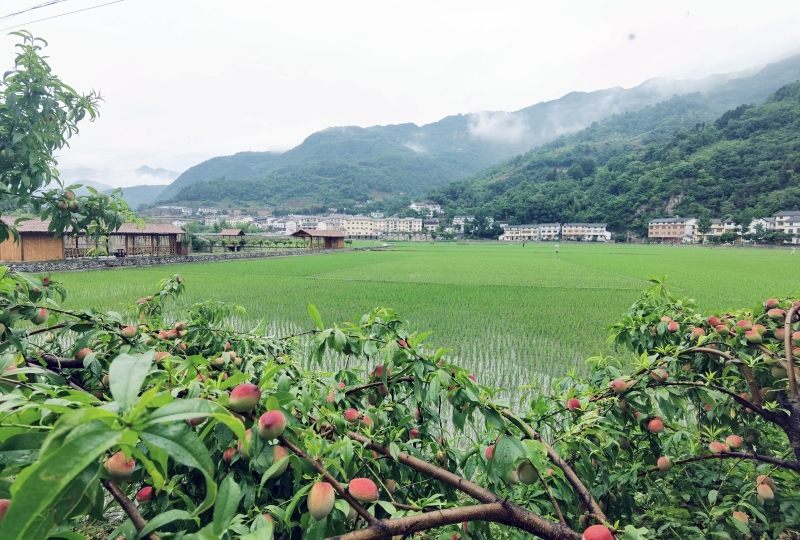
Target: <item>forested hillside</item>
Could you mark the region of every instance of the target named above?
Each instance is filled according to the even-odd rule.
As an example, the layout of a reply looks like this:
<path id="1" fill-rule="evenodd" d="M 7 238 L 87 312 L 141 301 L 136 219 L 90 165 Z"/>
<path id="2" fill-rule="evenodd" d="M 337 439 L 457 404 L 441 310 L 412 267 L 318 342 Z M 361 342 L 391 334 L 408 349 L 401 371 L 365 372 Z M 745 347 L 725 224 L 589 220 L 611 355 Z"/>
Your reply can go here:
<path id="1" fill-rule="evenodd" d="M 705 214 L 738 218 L 743 213 L 758 216 L 769 215 L 781 209 L 800 209 L 800 82 L 781 87 L 758 106 L 743 105 L 727 112 L 712 122 L 700 122 L 667 136 L 671 128 L 658 118 L 674 117 L 682 123 L 693 114 L 699 119 L 705 114 L 693 96 L 674 99 L 640 113 L 621 115 L 595 125 L 575 135 L 562 138 L 472 178 L 433 191 L 431 198 L 455 210 L 480 212 L 515 223 L 581 221 L 601 221 L 616 231 L 631 230 L 644 235 L 647 223 L 653 216 Z M 684 114 L 668 113 L 682 108 L 686 109 Z M 643 135 L 631 137 L 625 135 L 637 131 Z"/>
<path id="2" fill-rule="evenodd" d="M 616 114 L 629 123 L 619 132 L 628 137 L 656 129 L 648 140 L 664 134 L 671 135 L 678 127 L 711 120 L 726 110 L 742 103 L 757 102 L 782 85 L 800 78 L 800 59 L 799 55 L 752 72 L 718 75 L 699 80 L 681 81 L 654 79 L 630 89 L 615 88 L 593 92 L 573 92 L 553 101 L 545 102 L 513 112 L 488 112 L 450 116 L 428 125 L 404 124 L 363 128 L 354 126 L 329 128 L 313 134 L 298 146 L 282 154 L 267 152 L 247 152 L 212 159 L 189 169 L 161 194 L 161 200 L 216 202 L 225 199 L 238 202 L 249 201 L 267 205 L 305 208 L 314 204 L 336 207 L 403 194 L 416 197 L 431 189 L 479 172 L 502 161 Z M 656 108 L 639 116 L 626 116 L 681 94 L 696 93 L 687 104 Z M 685 106 L 688 116 L 683 116 L 680 106 Z M 653 114 L 667 115 L 652 119 Z"/>
<path id="3" fill-rule="evenodd" d="M 238 179 L 254 177 L 270 170 L 280 154 L 272 152 L 242 152 L 229 156 L 223 156 L 210 159 L 188 169 L 162 191 L 159 199 L 166 200 L 172 199 L 182 188 L 195 183 L 213 179 Z"/>

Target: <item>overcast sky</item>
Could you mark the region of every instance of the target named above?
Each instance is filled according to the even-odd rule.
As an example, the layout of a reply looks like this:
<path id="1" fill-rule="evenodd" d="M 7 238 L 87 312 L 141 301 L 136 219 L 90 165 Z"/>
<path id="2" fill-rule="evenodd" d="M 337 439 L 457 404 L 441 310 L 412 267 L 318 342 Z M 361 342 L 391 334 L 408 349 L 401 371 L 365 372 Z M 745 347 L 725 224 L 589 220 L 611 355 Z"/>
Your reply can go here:
<path id="1" fill-rule="evenodd" d="M 755 66 L 800 52 L 800 2 L 796 0 L 684 1 L 627 0 L 543 1 L 384 1 L 126 0 L 116 4 L 24 26 L 50 42 L 47 52 L 56 73 L 79 91 L 100 90 L 105 99 L 98 122 L 84 125 L 81 134 L 61 156 L 61 166 L 129 171 L 143 165 L 181 171 L 209 157 L 247 150 L 284 150 L 300 143 L 306 136 L 327 126 L 433 122 L 447 115 L 484 110 L 515 110 L 577 90 L 588 91 L 617 86 L 632 87 L 651 77 L 693 78 Z M 1 21 L 1 28 L 108 2 L 104 0 L 70 0 Z M 0 0 L 0 16 L 46 1 L 42 0 Z M 12 66 L 14 36 L 3 36 L 0 51 L 4 71 Z"/>

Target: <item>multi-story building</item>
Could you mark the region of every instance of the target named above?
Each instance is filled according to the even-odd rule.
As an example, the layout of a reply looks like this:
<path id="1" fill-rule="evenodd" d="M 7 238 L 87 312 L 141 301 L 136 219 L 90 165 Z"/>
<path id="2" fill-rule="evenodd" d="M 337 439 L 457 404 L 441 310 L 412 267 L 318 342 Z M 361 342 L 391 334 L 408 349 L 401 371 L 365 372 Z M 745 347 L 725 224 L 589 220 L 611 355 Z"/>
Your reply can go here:
<path id="1" fill-rule="evenodd" d="M 718 237 L 725 233 L 730 232 L 740 234 L 739 230 L 735 222 L 731 218 L 723 219 L 719 219 L 715 218 L 710 220 L 711 222 L 709 231 L 705 233 L 701 233 L 697 230 L 696 237 L 699 241 L 705 241 L 711 237 Z"/>
<path id="2" fill-rule="evenodd" d="M 221 220 L 220 216 L 216 215 L 206 215 L 203 219 L 203 224 L 206 226 L 212 226 L 220 222 Z"/>
<path id="3" fill-rule="evenodd" d="M 520 225 L 508 225 L 501 236 L 500 239 L 504 241 L 520 241 L 524 242 L 531 241 L 537 241 L 539 238 L 539 226 L 535 224 L 524 224 Z"/>
<path id="4" fill-rule="evenodd" d="M 441 205 L 434 203 L 422 203 L 412 202 L 409 206 L 410 209 L 419 212 L 427 212 L 428 216 L 431 217 L 435 214 L 440 214 L 444 213 Z"/>
<path id="5" fill-rule="evenodd" d="M 791 225 L 788 223 L 792 223 L 791 227 L 794 227 L 793 223 L 797 222 L 795 218 L 800 217 L 800 211 L 782 211 L 775 215 L 775 230 L 786 232 L 786 227 Z"/>
<path id="6" fill-rule="evenodd" d="M 661 240 L 663 242 L 694 242 L 697 233 L 696 228 L 697 222 L 697 218 L 686 218 L 676 217 L 674 218 L 662 218 L 651 220 L 648 225 L 648 238 Z"/>
<path id="7" fill-rule="evenodd" d="M 794 236 L 791 240 L 793 244 L 800 244 L 800 211 L 782 211 L 775 215 L 775 230 L 783 232 Z"/>
<path id="8" fill-rule="evenodd" d="M 766 217 L 764 218 L 758 218 L 753 220 L 748 228 L 748 234 L 755 234 L 760 225 L 760 227 L 763 232 L 774 232 L 776 224 L 776 217 Z"/>
<path id="9" fill-rule="evenodd" d="M 216 214 L 220 212 L 217 208 L 207 207 L 201 207 L 199 208 L 198 209 L 198 214 L 203 214 L 201 215 L 210 214 Z"/>
<path id="10" fill-rule="evenodd" d="M 543 224 L 538 224 L 538 236 L 539 240 L 559 240 L 561 237 L 561 225 L 558 223 L 547 223 Z"/>
<path id="11" fill-rule="evenodd" d="M 409 233 L 407 232 L 416 233 L 422 231 L 423 224 L 423 220 L 419 218 L 405 218 L 392 217 L 375 220 L 373 228 L 374 231 L 386 234 Z"/>
<path id="12" fill-rule="evenodd" d="M 248 224 L 253 222 L 253 217 L 249 216 L 236 215 L 232 216 L 223 216 L 223 220 L 230 225 L 237 225 Z"/>
<path id="13" fill-rule="evenodd" d="M 576 240 L 581 239 L 587 241 L 603 241 L 610 240 L 610 234 L 606 229 L 606 223 L 564 223 L 561 229 L 561 238 L 567 240 Z"/>
<path id="14" fill-rule="evenodd" d="M 465 215 L 461 216 L 454 216 L 452 224 L 455 226 L 463 227 L 465 223 L 474 221 L 475 217 L 476 216 Z"/>
<path id="15" fill-rule="evenodd" d="M 340 230 L 346 232 L 348 236 L 354 236 L 361 237 L 366 236 L 370 237 L 375 236 L 374 229 L 374 220 L 369 217 L 361 215 L 357 215 L 340 220 Z"/>

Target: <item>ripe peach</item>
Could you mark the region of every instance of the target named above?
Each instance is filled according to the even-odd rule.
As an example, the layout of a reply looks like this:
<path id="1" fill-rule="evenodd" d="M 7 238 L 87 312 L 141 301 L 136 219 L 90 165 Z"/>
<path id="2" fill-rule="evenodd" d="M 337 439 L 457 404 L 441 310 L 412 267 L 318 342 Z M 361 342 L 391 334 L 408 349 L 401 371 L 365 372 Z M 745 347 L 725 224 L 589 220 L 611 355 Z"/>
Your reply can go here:
<path id="1" fill-rule="evenodd" d="M 382 378 L 383 376 L 383 372 L 384 368 L 381 364 L 375 368 L 375 369 L 373 373 L 373 377 L 377 379 Z M 391 372 L 387 367 L 386 372 L 387 378 L 391 373 Z"/>
<path id="2" fill-rule="evenodd" d="M 657 434 L 662 432 L 664 429 L 664 425 L 661 420 L 656 418 L 651 420 L 648 424 L 648 430 L 653 433 Z"/>
<path id="3" fill-rule="evenodd" d="M 783 342 L 785 338 L 785 327 L 781 326 L 781 327 L 776 328 L 773 333 L 775 338 L 781 342 Z"/>
<path id="4" fill-rule="evenodd" d="M 275 463 L 288 456 L 289 456 L 289 452 L 283 447 L 279 445 L 273 446 L 273 463 Z M 289 464 L 288 458 L 274 473 L 270 478 L 274 478 L 283 474 L 287 468 Z"/>
<path id="5" fill-rule="evenodd" d="M 567 401 L 566 407 L 571 411 L 575 411 L 580 409 L 581 407 L 581 403 L 579 399 L 576 398 L 572 398 Z"/>
<path id="6" fill-rule="evenodd" d="M 671 333 L 675 333 L 679 331 L 680 327 L 679 323 L 675 321 L 671 321 L 668 325 L 668 331 Z"/>
<path id="7" fill-rule="evenodd" d="M 766 483 L 762 483 L 757 486 L 757 493 L 762 499 L 766 500 L 770 500 L 774 499 L 774 492 L 772 488 L 768 485 Z"/>
<path id="8" fill-rule="evenodd" d="M 774 490 L 775 486 L 774 482 L 769 476 L 763 475 L 759 475 L 756 480 L 757 484 L 763 484 L 767 485 L 772 489 Z"/>
<path id="9" fill-rule="evenodd" d="M 77 352 L 74 359 L 78 360 L 82 360 L 87 356 L 93 352 L 90 348 L 84 348 Z"/>
<path id="10" fill-rule="evenodd" d="M 333 392 L 331 392 L 326 398 L 326 402 L 329 404 L 333 404 L 335 401 L 335 396 Z"/>
<path id="11" fill-rule="evenodd" d="M 610 387 L 615 393 L 620 394 L 624 392 L 628 387 L 628 383 L 621 379 L 617 379 L 610 382 L 609 385 Z"/>
<path id="12" fill-rule="evenodd" d="M 768 311 L 767 314 L 770 319 L 777 321 L 781 321 L 785 320 L 786 313 L 784 310 L 777 308 L 773 308 Z"/>
<path id="13" fill-rule="evenodd" d="M 133 326 L 127 326 L 123 327 L 120 333 L 122 337 L 129 339 L 133 338 L 135 337 L 137 333 L 137 329 Z"/>
<path id="14" fill-rule="evenodd" d="M 792 333 L 791 337 L 793 345 L 798 346 L 800 346 L 800 331 L 797 331 Z"/>
<path id="15" fill-rule="evenodd" d="M 42 324 L 46 321 L 49 316 L 48 310 L 44 308 L 39 308 L 31 321 L 32 323 L 38 325 Z"/>
<path id="16" fill-rule="evenodd" d="M 696 327 L 692 329 L 691 334 L 694 339 L 698 339 L 706 334 L 705 330 L 700 327 Z"/>
<path id="17" fill-rule="evenodd" d="M 354 478 L 349 483 L 348 490 L 355 499 L 362 503 L 376 502 L 379 497 L 377 486 L 372 480 L 365 478 Z"/>
<path id="18" fill-rule="evenodd" d="M 340 390 L 344 390 L 346 388 L 346 384 L 344 382 L 340 382 L 338 383 L 338 387 Z"/>
<path id="19" fill-rule="evenodd" d="M 149 501 L 152 495 L 153 489 L 151 486 L 146 486 L 138 491 L 135 497 L 137 502 L 141 504 Z"/>
<path id="20" fill-rule="evenodd" d="M 672 319 L 668 316 L 662 316 L 661 319 L 662 322 L 666 322 L 667 323 L 672 322 Z"/>
<path id="21" fill-rule="evenodd" d="M 663 382 L 667 381 L 668 377 L 668 373 L 664 369 L 658 368 L 651 372 L 651 377 L 657 382 Z"/>
<path id="22" fill-rule="evenodd" d="M 729 435 L 726 439 L 726 444 L 731 448 L 736 449 L 740 448 L 743 444 L 743 440 L 740 436 L 736 435 Z"/>
<path id="23" fill-rule="evenodd" d="M 109 458 L 104 464 L 105 467 L 112 480 L 116 482 L 120 482 L 128 480 L 133 474 L 135 467 L 135 463 L 132 457 L 126 461 L 123 452 L 118 451 Z"/>
<path id="24" fill-rule="evenodd" d="M 165 341 L 170 339 L 169 333 L 167 331 L 163 331 L 163 330 L 158 332 L 158 338 L 161 340 Z"/>
<path id="25" fill-rule="evenodd" d="M 718 454 L 729 451 L 728 445 L 715 441 L 714 441 L 709 444 L 709 450 L 714 454 Z"/>
<path id="26" fill-rule="evenodd" d="M 749 520 L 748 515 L 740 511 L 734 511 L 732 514 L 733 519 L 734 519 L 746 526 L 749 524 Z"/>
<path id="27" fill-rule="evenodd" d="M 158 351 L 155 356 L 155 360 L 156 362 L 160 362 L 166 358 L 170 356 L 170 353 L 163 351 Z"/>
<path id="28" fill-rule="evenodd" d="M 725 336 L 729 335 L 730 331 L 729 327 L 728 326 L 724 324 L 720 324 L 715 327 L 715 330 L 717 334 L 724 337 Z"/>
<path id="29" fill-rule="evenodd" d="M 257 385 L 250 383 L 243 383 L 236 386 L 231 392 L 229 400 L 229 408 L 236 412 L 248 412 L 254 409 L 259 402 L 261 397 L 261 391 Z"/>
<path id="30" fill-rule="evenodd" d="M 780 304 L 779 300 L 775 298 L 771 298 L 767 300 L 766 300 L 764 304 L 765 308 L 768 309 L 772 309 L 777 308 Z"/>
<path id="31" fill-rule="evenodd" d="M 351 424 L 358 422 L 360 416 L 359 412 L 355 409 L 352 408 L 345 411 L 343 415 L 346 421 Z"/>
<path id="32" fill-rule="evenodd" d="M 411 438 L 416 438 L 418 437 L 420 433 L 419 430 L 415 429 L 411 429 L 409 432 L 410 439 Z"/>
<path id="33" fill-rule="evenodd" d="M 365 416 L 360 419 L 360 424 L 362 428 L 368 428 L 366 427 L 372 428 L 374 427 L 374 423 L 373 419 L 367 416 Z"/>
<path id="34" fill-rule="evenodd" d="M 272 440 L 277 438 L 282 435 L 286 427 L 286 419 L 283 413 L 279 410 L 266 411 L 259 419 L 258 424 L 258 431 L 260 436 L 266 440 Z"/>
<path id="35" fill-rule="evenodd" d="M 0 523 L 2 522 L 7 512 L 8 508 L 10 504 L 10 499 L 0 499 Z"/>
<path id="36" fill-rule="evenodd" d="M 673 468 L 673 464 L 671 460 L 664 456 L 660 456 L 657 461 L 657 469 L 664 471 L 668 471 Z"/>
<path id="37" fill-rule="evenodd" d="M 721 324 L 721 320 L 717 317 L 713 316 L 707 318 L 706 321 L 709 326 L 713 328 Z"/>
<path id="38" fill-rule="evenodd" d="M 327 482 L 316 482 L 308 493 L 307 504 L 309 511 L 315 521 L 320 521 L 326 518 L 332 510 L 335 502 L 335 493 L 333 487 Z"/>
<path id="39" fill-rule="evenodd" d="M 491 445 L 486 448 L 485 452 L 485 456 L 487 460 L 491 460 L 493 456 L 493 452 L 495 447 L 494 445 Z"/>
<path id="40" fill-rule="evenodd" d="M 237 451 L 235 448 L 227 448 L 223 454 L 222 458 L 224 462 L 229 463 L 232 459 L 234 455 Z"/>
<path id="41" fill-rule="evenodd" d="M 742 333 L 746 331 L 752 330 L 752 322 L 748 320 L 743 319 L 736 322 L 735 327 L 737 333 Z"/>
<path id="42" fill-rule="evenodd" d="M 608 528 L 602 525 L 592 525 L 585 530 L 583 536 L 583 540 L 615 540 L 612 534 Z"/>

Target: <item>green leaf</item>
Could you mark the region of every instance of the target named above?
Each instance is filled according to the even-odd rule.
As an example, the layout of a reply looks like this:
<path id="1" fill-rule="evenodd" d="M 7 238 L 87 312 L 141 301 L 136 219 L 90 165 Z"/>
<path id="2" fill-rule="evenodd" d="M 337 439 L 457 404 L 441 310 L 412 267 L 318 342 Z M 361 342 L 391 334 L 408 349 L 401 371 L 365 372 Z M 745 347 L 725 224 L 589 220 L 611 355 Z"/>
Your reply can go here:
<path id="1" fill-rule="evenodd" d="M 287 526 L 291 525 L 291 515 L 293 514 L 294 510 L 303 498 L 313 485 L 309 483 L 297 492 L 295 494 L 293 498 L 290 502 L 286 509 L 285 522 Z"/>
<path id="2" fill-rule="evenodd" d="M 327 515 L 326 517 L 318 522 L 311 518 L 309 520 L 307 530 L 305 531 L 304 540 L 323 540 L 325 537 L 325 533 L 328 519 Z"/>
<path id="3" fill-rule="evenodd" d="M 392 442 L 389 444 L 390 454 L 395 461 L 398 461 L 398 456 L 400 452 L 400 449 L 396 443 Z"/>
<path id="4" fill-rule="evenodd" d="M 505 430 L 505 423 L 499 413 L 493 409 L 488 407 L 481 408 L 482 413 L 488 422 L 495 428 L 499 430 Z"/>
<path id="5" fill-rule="evenodd" d="M 143 538 L 148 534 L 158 529 L 171 522 L 179 520 L 198 520 L 189 513 L 184 510 L 168 510 L 168 511 L 161 513 L 149 521 L 144 529 L 136 535 L 137 540 Z"/>
<path id="6" fill-rule="evenodd" d="M 198 469 L 206 477 L 206 496 L 204 500 L 194 511 L 191 515 L 198 515 L 213 505 L 217 491 L 217 486 L 213 479 L 214 466 L 205 446 L 185 422 L 168 425 L 159 424 L 149 427 L 139 433 L 142 440 L 165 451 L 177 462 L 183 465 Z"/>
<path id="7" fill-rule="evenodd" d="M 510 474 L 515 468 L 515 462 L 519 459 L 525 457 L 525 450 L 520 441 L 513 437 L 508 435 L 504 435 L 498 441 L 493 452 L 492 465 L 495 471 L 502 480 L 508 482 Z"/>
<path id="8" fill-rule="evenodd" d="M 140 391 L 154 361 L 154 352 L 150 351 L 144 354 L 136 356 L 121 354 L 114 359 L 109 368 L 109 387 L 112 395 L 119 405 L 122 412 L 130 409 Z"/>
<path id="9" fill-rule="evenodd" d="M 55 526 L 53 511 L 60 503 L 74 480 L 108 449 L 119 441 L 122 436 L 122 432 L 105 427 L 88 433 L 84 433 L 63 445 L 58 452 L 52 452 L 45 458 L 25 469 L 17 478 L 12 487 L 12 501 L 5 517 L 0 526 L 0 538 L 7 540 L 27 540 L 33 538 L 46 538 Z"/>
<path id="10" fill-rule="evenodd" d="M 231 474 L 220 483 L 219 491 L 213 513 L 213 529 L 214 533 L 221 536 L 236 515 L 239 503 L 243 493 Z"/>
<path id="11" fill-rule="evenodd" d="M 321 317 L 319 312 L 316 307 L 312 304 L 308 304 L 308 313 L 310 317 L 317 327 L 317 329 L 321 331 L 325 328 Z"/>

